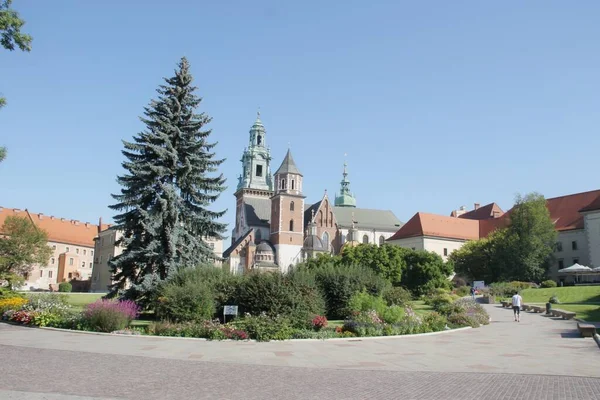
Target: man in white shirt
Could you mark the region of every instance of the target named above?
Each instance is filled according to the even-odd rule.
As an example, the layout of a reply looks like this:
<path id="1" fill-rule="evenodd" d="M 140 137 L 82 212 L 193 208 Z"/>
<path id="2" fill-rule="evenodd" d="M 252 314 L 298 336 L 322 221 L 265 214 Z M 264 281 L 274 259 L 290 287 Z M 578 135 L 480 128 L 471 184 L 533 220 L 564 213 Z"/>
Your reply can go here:
<path id="1" fill-rule="evenodd" d="M 520 310 L 522 303 L 522 297 L 516 292 L 512 298 L 512 303 L 515 320 L 516 321 L 520 322 Z"/>

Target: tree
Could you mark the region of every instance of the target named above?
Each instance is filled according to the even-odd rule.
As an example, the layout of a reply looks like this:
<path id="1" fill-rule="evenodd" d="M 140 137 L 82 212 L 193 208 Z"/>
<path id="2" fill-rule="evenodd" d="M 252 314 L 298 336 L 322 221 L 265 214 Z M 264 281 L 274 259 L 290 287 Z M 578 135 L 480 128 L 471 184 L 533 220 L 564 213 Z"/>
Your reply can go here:
<path id="1" fill-rule="evenodd" d="M 0 162 L 1 162 L 5 159 L 6 155 L 7 152 L 5 147 L 0 147 Z"/>
<path id="2" fill-rule="evenodd" d="M 550 217 L 550 213 L 546 206 L 546 200 L 541 194 L 533 193 L 523 196 L 518 195 L 514 206 L 510 213 L 510 224 L 505 238 L 500 247 L 501 252 L 499 256 L 504 262 L 503 278 L 507 280 L 540 281 L 546 276 L 553 253 L 557 235 L 553 222 Z"/>
<path id="3" fill-rule="evenodd" d="M 503 261 L 500 257 L 499 245 L 503 242 L 507 233 L 507 229 L 502 229 L 493 232 L 488 236 L 479 240 L 475 240 L 467 242 L 460 248 L 451 253 L 448 259 L 454 266 L 454 270 L 458 275 L 463 276 L 471 280 L 482 280 L 486 282 L 496 282 L 502 275 L 502 271 Z"/>
<path id="4" fill-rule="evenodd" d="M 408 250 L 405 255 L 405 259 L 407 266 L 402 279 L 402 286 L 406 288 L 416 295 L 422 295 L 436 288 L 449 288 L 451 285 L 449 278 L 453 271 L 452 263 L 444 262 L 440 255 L 435 253 L 423 250 Z"/>
<path id="5" fill-rule="evenodd" d="M 395 286 L 400 285 L 403 271 L 406 267 L 405 257 L 409 250 L 397 246 L 386 244 L 379 246 L 371 244 L 361 244 L 360 246 L 345 248 L 341 255 L 341 263 L 347 265 L 358 265 L 369 268 L 392 283 Z"/>
<path id="6" fill-rule="evenodd" d="M 111 260 L 111 267 L 116 284 L 112 288 L 113 295 L 120 292 L 125 297 L 145 302 L 160 282 L 165 280 L 179 268 L 196 265 L 214 259 L 214 253 L 202 238 L 211 237 L 221 238 L 227 226 L 217 221 L 225 212 L 211 211 L 208 207 L 225 189 L 223 176 L 212 176 L 224 160 L 215 159 L 214 148 L 217 144 L 208 142 L 211 131 L 205 128 L 212 118 L 203 113 L 195 113 L 202 99 L 193 94 L 197 88 L 193 86 L 188 60 L 182 58 L 173 78 L 165 78 L 166 83 L 157 89 L 159 96 L 146 107 L 142 121 L 147 128 L 135 137 L 133 142 L 125 142 L 123 153 L 127 160 L 122 164 L 127 173 L 117 178 L 122 188 L 120 193 L 112 196 L 118 202 L 110 207 L 120 213 L 114 217 L 116 228 L 124 232 L 119 244 L 124 247 L 123 253 Z"/>
<path id="7" fill-rule="evenodd" d="M 46 265 L 52 253 L 52 249 L 47 244 L 48 239 L 47 233 L 36 226 L 27 218 L 15 216 L 7 216 L 0 232 L 7 237 L 0 239 L 0 278 L 8 281 L 11 286 L 18 286 L 17 282 L 22 282 L 24 278 L 32 271 L 34 263 Z"/>

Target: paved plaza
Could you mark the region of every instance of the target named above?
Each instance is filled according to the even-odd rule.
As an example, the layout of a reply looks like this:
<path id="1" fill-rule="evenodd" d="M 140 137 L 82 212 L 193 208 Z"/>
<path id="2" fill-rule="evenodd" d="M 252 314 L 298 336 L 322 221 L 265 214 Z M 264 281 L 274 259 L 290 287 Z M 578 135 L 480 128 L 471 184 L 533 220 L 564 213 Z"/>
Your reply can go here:
<path id="1" fill-rule="evenodd" d="M 592 338 L 580 338 L 576 330 L 576 322 L 560 320 L 542 315 L 524 313 L 520 323 L 513 322 L 511 310 L 485 305 L 493 320 L 488 326 L 427 336 L 355 340 L 271 342 L 214 342 L 198 340 L 82 334 L 0 324 L 0 399 L 187 399 L 212 398 L 235 399 L 308 399 L 325 398 L 350 399 L 600 399 L 600 350 Z"/>

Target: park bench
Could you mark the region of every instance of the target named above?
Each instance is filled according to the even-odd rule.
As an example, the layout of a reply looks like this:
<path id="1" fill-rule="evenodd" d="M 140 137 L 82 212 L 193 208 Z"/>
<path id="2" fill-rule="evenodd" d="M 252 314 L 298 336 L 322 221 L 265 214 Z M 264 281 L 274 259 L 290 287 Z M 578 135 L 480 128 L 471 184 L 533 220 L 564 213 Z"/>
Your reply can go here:
<path id="1" fill-rule="evenodd" d="M 502 301 L 501 303 L 504 308 L 506 308 L 510 307 L 510 304 L 512 304 L 508 301 Z"/>
<path id="2" fill-rule="evenodd" d="M 536 313 L 540 313 L 545 312 L 545 307 L 537 306 L 530 306 L 530 309 Z"/>
<path id="3" fill-rule="evenodd" d="M 522 310 L 525 311 L 529 311 L 531 307 L 531 306 L 524 304 L 522 304 Z"/>
<path id="4" fill-rule="evenodd" d="M 593 337 L 593 336 L 596 332 L 596 327 L 592 324 L 578 322 L 577 326 L 580 333 L 582 337 Z"/>
<path id="5" fill-rule="evenodd" d="M 552 308 L 551 313 L 554 317 L 561 317 L 561 318 L 569 320 L 574 318 L 576 315 L 576 313 L 558 309 L 553 309 Z"/>

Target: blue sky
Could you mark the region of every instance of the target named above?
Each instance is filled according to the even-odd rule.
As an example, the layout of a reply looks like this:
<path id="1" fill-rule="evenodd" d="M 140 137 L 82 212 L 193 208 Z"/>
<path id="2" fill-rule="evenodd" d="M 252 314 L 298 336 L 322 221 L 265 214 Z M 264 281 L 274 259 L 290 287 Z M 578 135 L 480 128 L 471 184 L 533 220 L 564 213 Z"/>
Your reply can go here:
<path id="1" fill-rule="evenodd" d="M 27 22 L 24 30 L 34 37 L 32 53 L 0 51 L 0 91 L 9 101 L 0 112 L 0 144 L 9 147 L 9 157 L 0 166 L 0 205 L 91 222 L 112 217 L 110 194 L 120 190 L 114 179 L 121 171 L 121 139 L 129 139 L 144 128 L 138 118 L 164 77 L 171 75 L 180 57 L 188 57 L 203 102 L 200 108 L 214 118 L 211 125 L 218 155 L 227 159 L 222 169 L 229 186 L 214 208 L 229 209 L 225 222 L 234 222 L 234 191 L 241 165 L 239 161 L 259 105 L 276 170 L 290 142 L 294 157 L 305 178 L 307 201 L 318 201 L 326 188 L 332 196 L 338 189 L 345 152 L 348 160 L 351 185 L 360 207 L 390 209 L 404 222 L 418 211 L 447 214 L 460 206 L 495 201 L 508 210 L 516 193 L 538 191 L 549 197 L 600 188 L 598 169 L 600 113 L 600 23 L 600 2 L 529 1 L 525 2 L 440 1 L 420 2 L 390 1 L 285 2 L 279 1 L 53 1 L 15 0 L 13 6 Z"/>

